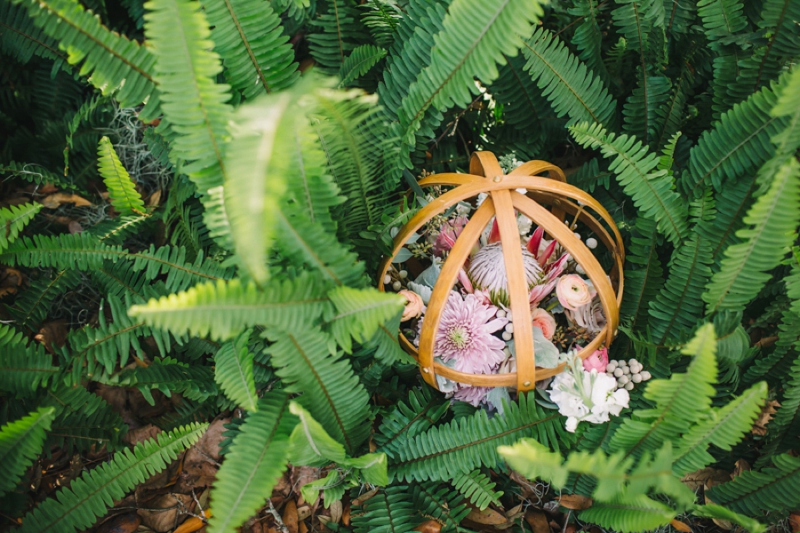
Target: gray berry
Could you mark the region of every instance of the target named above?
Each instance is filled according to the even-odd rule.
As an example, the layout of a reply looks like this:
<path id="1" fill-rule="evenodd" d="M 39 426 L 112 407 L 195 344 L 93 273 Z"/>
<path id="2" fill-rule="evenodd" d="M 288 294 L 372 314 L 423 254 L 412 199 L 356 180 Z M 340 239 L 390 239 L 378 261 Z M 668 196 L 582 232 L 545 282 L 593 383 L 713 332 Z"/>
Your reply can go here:
<path id="1" fill-rule="evenodd" d="M 642 380 L 642 376 L 638 373 L 636 373 L 631 376 L 631 381 L 634 383 L 640 383 Z"/>
<path id="2" fill-rule="evenodd" d="M 634 383 L 630 382 L 626 384 L 625 384 L 624 388 L 629 391 L 633 389 L 634 387 Z"/>
<path id="3" fill-rule="evenodd" d="M 642 378 L 643 381 L 648 381 L 652 377 L 649 371 L 642 371 L 640 374 Z"/>
<path id="4" fill-rule="evenodd" d="M 402 289 L 402 285 L 400 281 L 395 281 L 392 286 L 395 291 L 399 291 Z"/>
<path id="5" fill-rule="evenodd" d="M 618 386 L 623 386 L 631 381 L 630 380 L 627 376 L 623 376 L 618 378 L 617 383 L 620 385 Z"/>
<path id="6" fill-rule="evenodd" d="M 614 370 L 614 376 L 618 377 L 618 378 L 622 377 L 624 373 L 623 370 L 624 369 L 618 368 Z"/>

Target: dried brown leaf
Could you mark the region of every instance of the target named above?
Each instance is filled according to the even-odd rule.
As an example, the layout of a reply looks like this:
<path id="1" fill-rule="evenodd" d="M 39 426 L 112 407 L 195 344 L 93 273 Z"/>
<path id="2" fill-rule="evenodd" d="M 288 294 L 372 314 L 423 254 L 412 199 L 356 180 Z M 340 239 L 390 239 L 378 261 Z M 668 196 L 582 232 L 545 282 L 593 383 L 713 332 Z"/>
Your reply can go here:
<path id="1" fill-rule="evenodd" d="M 592 506 L 593 502 L 592 498 L 580 495 L 575 494 L 571 495 L 562 495 L 559 500 L 559 505 L 571 510 L 585 510 Z"/>
<path id="2" fill-rule="evenodd" d="M 41 204 L 46 208 L 55 209 L 61 205 L 67 203 L 72 203 L 77 207 L 93 205 L 90 201 L 78 195 L 67 193 L 60 192 L 51 194 L 41 200 Z"/>
<path id="3" fill-rule="evenodd" d="M 774 400 L 773 400 L 766 403 L 763 408 L 752 429 L 752 434 L 761 436 L 765 435 L 767 431 L 766 427 L 776 412 L 776 408 L 780 407 L 780 403 Z"/>
<path id="4" fill-rule="evenodd" d="M 185 515 L 185 511 L 190 509 L 195 504 L 191 495 L 177 494 L 166 494 L 146 503 L 146 508 L 137 511 L 141 518 L 143 524 L 150 528 L 157 533 L 163 533 L 175 529 L 180 519 Z"/>
<path id="5" fill-rule="evenodd" d="M 683 522 L 676 519 L 673 519 L 670 524 L 674 529 L 683 533 L 692 533 L 691 527 L 687 524 Z"/>
<path id="6" fill-rule="evenodd" d="M 417 526 L 412 530 L 422 533 L 440 533 L 443 525 L 435 520 L 428 520 Z"/>
<path id="7" fill-rule="evenodd" d="M 508 519 L 498 512 L 490 508 L 488 508 L 482 511 L 474 509 L 468 514 L 466 518 L 474 522 L 485 525 L 500 525 L 508 523 Z"/>
<path id="8" fill-rule="evenodd" d="M 710 480 L 716 483 L 730 481 L 731 477 L 729 473 L 725 471 L 708 467 L 685 475 L 681 480 L 689 488 L 695 491 L 699 488 L 705 486 Z"/>
<path id="9" fill-rule="evenodd" d="M 282 521 L 290 533 L 299 533 L 298 516 L 297 507 L 296 502 L 292 499 L 290 499 L 285 506 L 282 517 Z"/>
<path id="10" fill-rule="evenodd" d="M 550 525 L 547 516 L 542 511 L 534 510 L 530 510 L 525 515 L 525 520 L 534 533 L 550 533 Z"/>

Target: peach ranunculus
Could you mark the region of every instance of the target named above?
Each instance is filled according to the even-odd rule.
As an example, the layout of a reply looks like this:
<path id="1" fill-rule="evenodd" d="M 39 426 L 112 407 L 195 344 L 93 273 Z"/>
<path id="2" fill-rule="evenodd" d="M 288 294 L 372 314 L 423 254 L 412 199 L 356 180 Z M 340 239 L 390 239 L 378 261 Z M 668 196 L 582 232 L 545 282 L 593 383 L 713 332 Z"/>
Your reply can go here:
<path id="1" fill-rule="evenodd" d="M 580 276 L 573 274 L 568 274 L 560 278 L 557 284 L 556 289 L 557 296 L 559 301 L 564 308 L 575 311 L 582 306 L 589 304 L 592 300 L 593 296 L 593 292 L 586 282 Z"/>
<path id="2" fill-rule="evenodd" d="M 544 336 L 547 340 L 551 340 L 556 330 L 556 322 L 553 316 L 545 310 L 541 308 L 535 308 L 532 313 L 532 322 L 534 327 L 540 328 Z"/>
<path id="3" fill-rule="evenodd" d="M 404 296 L 407 302 L 401 319 L 404 322 L 413 318 L 418 318 L 423 312 L 425 308 L 422 298 L 415 292 L 408 290 L 401 290 L 397 294 Z"/>
<path id="4" fill-rule="evenodd" d="M 599 373 L 605 372 L 608 362 L 608 353 L 607 348 L 604 348 L 597 350 L 587 358 L 583 360 L 583 370 L 590 371 L 595 368 Z"/>

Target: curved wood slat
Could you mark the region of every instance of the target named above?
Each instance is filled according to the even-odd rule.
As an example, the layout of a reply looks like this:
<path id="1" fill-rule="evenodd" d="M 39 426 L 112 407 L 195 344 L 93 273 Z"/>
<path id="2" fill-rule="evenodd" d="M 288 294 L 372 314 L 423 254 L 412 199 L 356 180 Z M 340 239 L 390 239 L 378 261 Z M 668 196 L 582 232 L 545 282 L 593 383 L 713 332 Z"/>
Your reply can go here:
<path id="1" fill-rule="evenodd" d="M 484 193 L 490 195 L 471 217 L 449 254 L 432 293 L 420 339 L 419 351 L 400 333 L 400 345 L 420 363 L 425 381 L 438 389 L 436 375 L 458 382 L 482 387 L 515 386 L 520 390 L 528 390 L 534 387 L 536 381 L 554 376 L 563 370 L 563 365 L 556 368 L 546 369 L 536 367 L 532 335 L 530 312 L 527 286 L 522 265 L 521 240 L 517 229 L 515 208 L 520 211 L 559 241 L 582 267 L 597 290 L 608 324 L 578 355 L 585 359 L 605 343 L 609 344 L 616 334 L 619 318 L 618 314 L 623 288 L 624 244 L 613 219 L 600 203 L 583 191 L 567 183 L 562 169 L 543 161 L 528 161 L 505 176 L 494 155 L 488 152 L 475 152 L 470 163 L 470 174 L 445 173 L 428 176 L 419 182 L 422 187 L 451 186 L 455 188 L 439 196 L 416 213 L 395 237 L 392 255 L 384 259 L 380 267 L 379 289 L 384 290 L 383 281 L 393 259 L 411 236 L 434 217 L 460 202 Z M 434 361 L 433 356 L 436 334 L 449 293 L 455 284 L 458 274 L 487 224 L 496 213 L 508 278 L 517 362 L 517 372 L 505 374 L 477 375 L 460 372 Z M 563 222 L 564 212 L 581 220 L 613 254 L 614 263 L 609 274 L 617 286 L 617 291 L 591 251 Z M 597 214 L 612 229 L 610 233 L 586 208 Z M 552 213 L 536 201 L 551 205 Z M 516 192 L 521 188 L 528 190 L 528 196 Z M 548 178 L 532 175 L 549 172 Z"/>

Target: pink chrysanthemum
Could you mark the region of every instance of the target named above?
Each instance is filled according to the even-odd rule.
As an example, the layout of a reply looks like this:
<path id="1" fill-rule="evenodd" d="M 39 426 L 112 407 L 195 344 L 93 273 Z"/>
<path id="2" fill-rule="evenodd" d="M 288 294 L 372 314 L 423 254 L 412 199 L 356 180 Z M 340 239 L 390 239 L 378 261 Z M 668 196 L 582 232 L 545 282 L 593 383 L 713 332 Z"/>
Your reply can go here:
<path id="1" fill-rule="evenodd" d="M 508 321 L 506 318 L 496 318 L 497 307 L 483 303 L 478 297 L 469 294 L 463 299 L 456 292 L 451 292 L 443 312 L 436 338 L 435 355 L 446 361 L 455 360 L 454 368 L 459 371 L 478 374 L 492 372 L 506 357 L 503 351 L 505 343 L 492 334 L 505 327 Z"/>
<path id="2" fill-rule="evenodd" d="M 481 403 L 485 403 L 487 395 L 491 389 L 486 387 L 481 387 L 465 385 L 460 385 L 453 394 L 453 398 L 460 401 L 469 403 L 475 407 L 478 407 Z"/>
<path id="3" fill-rule="evenodd" d="M 498 242 L 482 247 L 472 258 L 469 269 L 469 275 L 473 282 L 476 289 L 483 289 L 493 292 L 507 292 L 508 288 L 507 274 L 502 249 L 502 245 Z M 532 254 L 523 248 L 522 253 L 526 279 L 529 287 L 538 282 L 542 274 L 542 269 Z"/>

